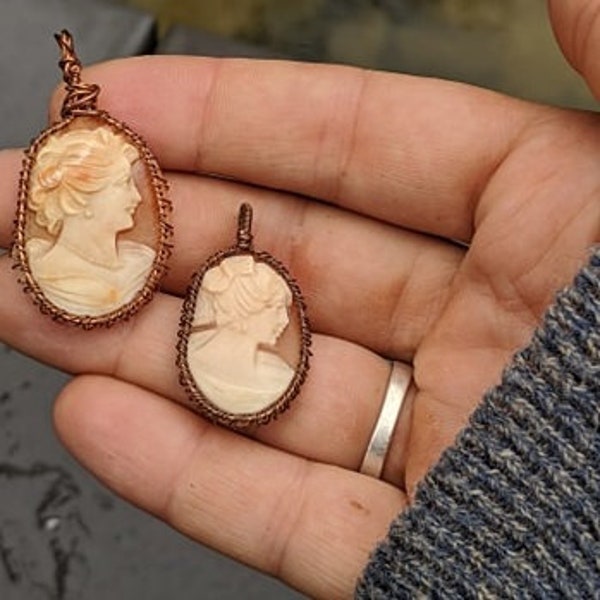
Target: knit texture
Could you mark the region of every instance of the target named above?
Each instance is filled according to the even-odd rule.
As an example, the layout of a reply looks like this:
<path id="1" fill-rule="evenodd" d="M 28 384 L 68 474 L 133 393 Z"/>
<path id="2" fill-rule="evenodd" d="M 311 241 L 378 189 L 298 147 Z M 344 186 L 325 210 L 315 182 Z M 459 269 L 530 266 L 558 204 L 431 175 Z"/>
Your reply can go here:
<path id="1" fill-rule="evenodd" d="M 386 539 L 373 554 L 355 593 L 357 598 L 385 599 L 400 598 L 600 598 L 600 251 L 596 252 L 569 288 L 559 295 L 527 348 L 517 354 L 503 374 L 501 384 L 488 393 L 453 446 L 449 448 L 420 485 L 413 505 L 395 520 Z"/>

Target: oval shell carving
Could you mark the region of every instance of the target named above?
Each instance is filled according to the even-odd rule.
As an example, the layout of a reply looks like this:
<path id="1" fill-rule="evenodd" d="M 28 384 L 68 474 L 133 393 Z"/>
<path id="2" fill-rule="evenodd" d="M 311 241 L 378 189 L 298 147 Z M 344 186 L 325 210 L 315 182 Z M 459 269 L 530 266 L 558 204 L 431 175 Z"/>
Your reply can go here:
<path id="1" fill-rule="evenodd" d="M 22 283 L 42 312 L 51 314 L 55 319 L 89 328 L 101 325 L 107 326 L 132 315 L 150 300 L 165 270 L 170 248 L 168 241 L 170 231 L 167 216 L 170 207 L 166 197 L 166 185 L 156 161 L 141 138 L 128 128 L 105 113 L 100 112 L 89 116 L 70 117 L 42 133 L 32 144 L 26 153 L 21 179 L 14 254 L 18 266 L 23 273 Z"/>
<path id="2" fill-rule="evenodd" d="M 308 366 L 310 336 L 304 303 L 299 289 L 282 265 L 267 253 L 257 252 L 245 253 L 233 250 L 215 255 L 193 279 L 184 304 L 179 335 L 178 362 L 182 382 L 196 407 L 210 420 L 233 428 L 265 423 L 287 408 L 291 400 L 296 396 L 305 377 Z"/>

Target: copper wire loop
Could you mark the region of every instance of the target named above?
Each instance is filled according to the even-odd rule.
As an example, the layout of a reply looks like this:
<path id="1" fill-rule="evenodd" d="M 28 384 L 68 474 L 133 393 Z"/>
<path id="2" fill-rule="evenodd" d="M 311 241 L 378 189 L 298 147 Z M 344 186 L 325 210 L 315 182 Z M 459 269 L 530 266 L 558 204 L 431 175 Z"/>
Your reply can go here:
<path id="1" fill-rule="evenodd" d="M 373 430 L 366 452 L 359 470 L 360 473 L 376 478 L 381 478 L 387 453 L 409 389 L 412 381 L 412 367 L 403 363 L 392 361 L 390 375 L 378 418 Z"/>
<path id="2" fill-rule="evenodd" d="M 240 431 L 252 425 L 265 425 L 285 411 L 298 394 L 307 376 L 310 364 L 312 337 L 304 298 L 297 282 L 291 276 L 283 264 L 267 252 L 254 250 L 252 246 L 252 206 L 246 203 L 240 206 L 236 242 L 235 246 L 218 252 L 209 258 L 195 274 L 187 291 L 182 310 L 178 335 L 176 363 L 179 371 L 179 381 L 186 390 L 191 407 L 212 422 Z M 255 261 L 266 264 L 282 278 L 292 294 L 294 303 L 298 312 L 300 328 L 300 356 L 291 382 L 284 394 L 277 401 L 256 413 L 235 414 L 226 412 L 215 405 L 205 396 L 195 380 L 188 363 L 188 342 L 190 334 L 194 332 L 194 321 L 198 294 L 205 274 L 225 259 L 236 255 L 251 255 Z"/>
<path id="3" fill-rule="evenodd" d="M 253 243 L 253 237 L 251 229 L 252 225 L 253 210 L 251 205 L 247 203 L 243 203 L 240 208 L 238 220 L 237 245 L 240 250 L 251 250 Z"/>
<path id="4" fill-rule="evenodd" d="M 60 34 L 55 34 L 55 38 L 59 46 L 61 53 L 61 58 L 59 62 L 59 66 L 63 72 L 63 78 L 66 85 L 67 93 L 62 105 L 61 114 L 62 118 L 66 118 L 72 115 L 79 115 L 96 111 L 97 99 L 101 88 L 95 84 L 81 83 L 81 72 L 82 68 L 81 63 L 77 56 L 75 51 L 73 38 L 67 30 L 63 30 Z"/>

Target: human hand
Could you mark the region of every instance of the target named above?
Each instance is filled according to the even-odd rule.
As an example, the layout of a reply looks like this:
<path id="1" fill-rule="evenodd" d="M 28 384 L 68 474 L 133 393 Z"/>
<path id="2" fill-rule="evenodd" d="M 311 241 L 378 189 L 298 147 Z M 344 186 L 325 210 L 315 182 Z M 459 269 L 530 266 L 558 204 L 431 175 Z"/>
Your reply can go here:
<path id="1" fill-rule="evenodd" d="M 162 518 L 191 537 L 276 576 L 313 597 L 348 597 L 376 541 L 384 536 L 390 520 L 406 506 L 417 482 L 452 441 L 485 390 L 495 383 L 512 353 L 526 342 L 557 289 L 568 283 L 598 235 L 597 117 L 533 105 L 462 85 L 330 66 L 159 57 L 121 61 L 88 69 L 84 78 L 102 84 L 101 105 L 145 137 L 168 173 L 174 205 L 175 251 L 162 294 L 134 320 L 107 331 L 82 332 L 49 322 L 25 300 L 6 256 L 0 260 L 0 329 L 3 341 L 39 359 L 79 375 L 65 388 L 56 404 L 56 426 L 67 447 L 104 482 L 127 499 Z M 210 425 L 177 404 L 184 401 L 173 362 L 181 297 L 191 274 L 211 252 L 228 245 L 237 208 L 243 199 L 254 205 L 256 243 L 286 263 L 303 288 L 315 332 L 311 374 L 300 396 L 279 420 L 246 438 Z M 414 364 L 417 393 L 393 440 L 383 482 L 357 474 L 389 375 L 389 358 Z M 597 2 L 553 2 L 557 32 L 574 64 L 586 72 L 592 87 L 600 85 L 592 60 L 598 42 L 592 30 L 587 48 L 577 52 L 576 13 Z M 9 244 L 20 156 L 16 150 L 0 153 L 0 245 Z"/>

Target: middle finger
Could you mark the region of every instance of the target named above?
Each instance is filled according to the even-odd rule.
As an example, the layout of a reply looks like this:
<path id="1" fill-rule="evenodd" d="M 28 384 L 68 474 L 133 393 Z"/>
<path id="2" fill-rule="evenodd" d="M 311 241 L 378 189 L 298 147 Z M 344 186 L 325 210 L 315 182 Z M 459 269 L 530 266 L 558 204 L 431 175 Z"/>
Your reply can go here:
<path id="1" fill-rule="evenodd" d="M 316 331 L 352 341 L 388 357 L 409 360 L 444 305 L 449 285 L 463 256 L 463 250 L 452 244 L 429 236 L 400 229 L 364 216 L 293 195 L 212 178 L 170 173 L 171 195 L 174 206 L 174 252 L 170 262 L 170 271 L 162 286 L 173 295 L 183 295 L 193 272 L 213 253 L 234 243 L 238 207 L 245 200 L 255 207 L 255 247 L 269 252 L 284 263 L 299 283 L 307 300 L 312 327 Z M 0 220 L 0 246 L 8 247 L 14 216 L 19 159 L 18 152 L 0 152 Z"/>

